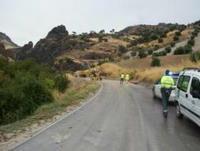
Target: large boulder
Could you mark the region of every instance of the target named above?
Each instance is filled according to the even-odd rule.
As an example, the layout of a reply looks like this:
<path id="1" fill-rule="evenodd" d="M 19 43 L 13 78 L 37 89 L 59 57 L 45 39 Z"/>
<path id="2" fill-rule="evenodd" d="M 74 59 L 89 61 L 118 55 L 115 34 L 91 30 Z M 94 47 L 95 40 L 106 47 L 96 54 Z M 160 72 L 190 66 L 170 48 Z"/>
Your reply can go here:
<path id="1" fill-rule="evenodd" d="M 24 45 L 22 49 L 27 50 L 29 50 L 33 48 L 33 42 L 31 40 L 29 43 Z"/>
<path id="2" fill-rule="evenodd" d="M 48 34 L 46 38 L 57 38 L 55 39 L 59 38 L 63 38 L 64 36 L 68 36 L 68 34 L 69 34 L 64 25 L 59 25 L 61 26 L 58 26 L 52 29 Z"/>

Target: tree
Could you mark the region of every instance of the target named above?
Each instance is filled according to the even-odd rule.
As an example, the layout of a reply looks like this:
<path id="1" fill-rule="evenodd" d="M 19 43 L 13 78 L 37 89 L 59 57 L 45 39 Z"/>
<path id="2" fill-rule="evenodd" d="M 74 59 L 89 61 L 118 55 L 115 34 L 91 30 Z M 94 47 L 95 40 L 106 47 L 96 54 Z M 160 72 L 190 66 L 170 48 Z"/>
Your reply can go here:
<path id="1" fill-rule="evenodd" d="M 148 54 L 151 55 L 153 54 L 153 50 L 148 50 Z"/>
<path id="2" fill-rule="evenodd" d="M 179 39 L 179 38 L 176 34 L 173 39 L 174 41 L 178 41 Z"/>
<path id="3" fill-rule="evenodd" d="M 105 32 L 104 28 L 103 30 L 100 30 L 99 34 L 104 34 Z"/>
<path id="4" fill-rule="evenodd" d="M 169 53 L 171 52 L 171 47 L 166 47 L 165 50 L 168 54 Z"/>
<path id="5" fill-rule="evenodd" d="M 155 45 L 154 48 L 156 50 L 160 48 L 160 46 L 159 45 Z"/>
<path id="6" fill-rule="evenodd" d="M 177 36 L 181 36 L 181 32 L 180 31 L 176 31 L 178 32 L 175 32 L 176 37 Z"/>
<path id="7" fill-rule="evenodd" d="M 137 45 L 137 41 L 135 40 L 131 40 L 130 42 L 130 46 L 136 46 Z"/>
<path id="8" fill-rule="evenodd" d="M 158 37 L 156 34 L 152 34 L 150 37 L 151 40 L 155 40 L 159 38 Z"/>
<path id="9" fill-rule="evenodd" d="M 198 62 L 200 59 L 200 51 L 196 51 L 198 52 L 191 53 L 190 56 L 190 60 L 193 62 Z"/>
<path id="10" fill-rule="evenodd" d="M 120 53 L 124 53 L 128 50 L 127 49 L 125 46 L 121 45 L 118 46 L 118 50 Z"/>
<path id="11" fill-rule="evenodd" d="M 103 41 L 103 37 L 101 35 L 98 37 L 98 41 L 101 42 Z"/>
<path id="12" fill-rule="evenodd" d="M 131 54 L 132 57 L 134 57 L 138 54 L 137 53 L 136 51 L 132 51 Z"/>
<path id="13" fill-rule="evenodd" d="M 146 55 L 145 51 L 139 51 L 139 55 L 138 53 L 139 58 L 143 58 L 147 57 L 147 53 Z"/>
<path id="14" fill-rule="evenodd" d="M 128 56 L 124 56 L 123 59 L 126 60 L 130 59 L 130 57 Z"/>
<path id="15" fill-rule="evenodd" d="M 64 92 L 68 86 L 69 82 L 65 75 L 60 75 L 56 77 L 55 82 L 56 87 L 60 92 Z"/>
<path id="16" fill-rule="evenodd" d="M 115 33 L 115 29 L 113 29 L 109 32 L 113 34 Z"/>
<path id="17" fill-rule="evenodd" d="M 188 40 L 187 44 L 191 46 L 194 46 L 195 42 L 194 39 L 189 39 L 191 40 Z"/>
<path id="18" fill-rule="evenodd" d="M 151 67 L 152 65 L 152 67 L 161 66 L 160 59 L 157 57 L 152 57 Z"/>
<path id="19" fill-rule="evenodd" d="M 174 51 L 174 55 L 178 55 L 187 54 L 191 52 L 192 52 L 192 47 L 189 45 L 187 45 L 183 47 L 179 47 Z"/>

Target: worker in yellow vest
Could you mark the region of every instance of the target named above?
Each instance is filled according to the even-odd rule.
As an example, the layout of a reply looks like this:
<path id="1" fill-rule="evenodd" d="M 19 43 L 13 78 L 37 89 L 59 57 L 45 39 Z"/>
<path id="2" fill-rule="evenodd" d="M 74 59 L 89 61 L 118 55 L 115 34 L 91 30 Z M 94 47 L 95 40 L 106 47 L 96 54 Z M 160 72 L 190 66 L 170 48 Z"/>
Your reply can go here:
<path id="1" fill-rule="evenodd" d="M 125 78 L 127 84 L 130 79 L 130 75 L 128 74 L 127 74 L 126 73 Z"/>
<path id="2" fill-rule="evenodd" d="M 125 74 L 123 72 L 120 76 L 120 84 L 123 84 L 125 78 Z"/>
<path id="3" fill-rule="evenodd" d="M 172 77 L 170 75 L 170 71 L 168 70 L 166 70 L 165 74 L 161 79 L 161 87 L 162 101 L 163 111 L 163 115 L 166 119 L 167 118 L 168 112 L 168 104 L 169 98 L 171 94 L 171 92 L 174 86 L 174 81 Z"/>

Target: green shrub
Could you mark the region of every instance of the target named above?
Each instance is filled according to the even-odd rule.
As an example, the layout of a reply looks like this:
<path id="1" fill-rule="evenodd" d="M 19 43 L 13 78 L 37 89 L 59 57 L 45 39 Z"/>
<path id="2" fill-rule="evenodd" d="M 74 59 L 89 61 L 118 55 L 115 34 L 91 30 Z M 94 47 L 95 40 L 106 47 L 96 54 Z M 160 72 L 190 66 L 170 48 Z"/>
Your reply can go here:
<path id="1" fill-rule="evenodd" d="M 171 47 L 166 47 L 165 50 L 168 54 L 169 53 L 171 52 Z"/>
<path id="2" fill-rule="evenodd" d="M 198 30 L 194 30 L 192 33 L 193 38 L 194 37 L 197 37 L 199 32 Z"/>
<path id="3" fill-rule="evenodd" d="M 130 46 L 136 46 L 137 45 L 137 41 L 135 40 L 131 40 L 130 42 Z"/>
<path id="4" fill-rule="evenodd" d="M 148 55 L 152 55 L 153 54 L 153 50 L 148 50 Z"/>
<path id="5" fill-rule="evenodd" d="M 176 34 L 173 39 L 174 41 L 178 41 L 179 39 L 179 38 Z"/>
<path id="6" fill-rule="evenodd" d="M 137 52 L 136 51 L 132 51 L 131 54 L 131 56 L 135 57 L 137 54 Z"/>
<path id="7" fill-rule="evenodd" d="M 0 124 L 6 124 L 23 118 L 27 116 L 32 114 L 38 107 L 42 105 L 53 101 L 53 97 L 51 91 L 56 88 L 63 91 L 68 83 L 64 78 L 53 78 L 57 75 L 47 67 L 42 65 L 37 64 L 34 60 L 28 60 L 16 62 L 8 62 L 6 59 L 0 58 L 0 115 Z"/>
<path id="8" fill-rule="evenodd" d="M 160 46 L 159 45 L 155 45 L 154 48 L 156 50 L 160 48 Z"/>
<path id="9" fill-rule="evenodd" d="M 0 124 L 5 123 L 13 122 L 20 119 L 32 114 L 40 105 L 53 101 L 53 97 L 52 95 L 45 85 L 44 85 L 34 78 L 31 74 L 27 73 L 28 74 L 20 73 L 20 72 L 15 75 L 15 78 L 9 81 L 5 82 L 3 86 L 1 87 L 0 96 L 1 100 L 0 109 L 0 115 L 1 117 Z"/>
<path id="10" fill-rule="evenodd" d="M 200 51 L 196 51 L 198 52 L 194 52 L 190 54 L 190 60 L 193 62 L 198 62 L 200 59 Z"/>
<path id="11" fill-rule="evenodd" d="M 181 32 L 180 31 L 176 31 L 178 32 L 175 32 L 176 37 L 177 36 L 181 36 Z"/>
<path id="12" fill-rule="evenodd" d="M 194 39 L 189 39 L 191 40 L 188 40 L 187 44 L 191 46 L 194 46 L 195 42 Z"/>
<path id="13" fill-rule="evenodd" d="M 174 52 L 174 55 L 178 55 L 191 53 L 192 51 L 192 47 L 189 45 L 185 45 L 187 46 L 177 48 Z"/>
<path id="14" fill-rule="evenodd" d="M 156 57 L 152 57 L 151 67 L 152 66 L 153 67 L 157 66 L 161 66 L 160 61 L 160 59 Z"/>
<path id="15" fill-rule="evenodd" d="M 150 37 L 151 40 L 155 40 L 159 38 L 158 37 L 156 34 L 152 34 Z"/>
<path id="16" fill-rule="evenodd" d="M 154 51 L 153 56 L 166 56 L 167 54 L 168 53 L 164 50 L 159 52 L 155 52 Z"/>
<path id="17" fill-rule="evenodd" d="M 128 56 L 124 56 L 123 59 L 126 60 L 130 59 L 130 57 Z"/>
<path id="18" fill-rule="evenodd" d="M 121 45 L 118 46 L 118 51 L 121 53 L 125 53 L 127 50 L 125 46 Z"/>
<path id="19" fill-rule="evenodd" d="M 147 57 L 147 53 L 146 55 L 145 51 L 139 51 L 139 55 L 138 53 L 139 58 L 143 58 Z"/>
<path id="20" fill-rule="evenodd" d="M 185 54 L 185 50 L 184 47 L 180 47 L 176 49 L 175 48 L 174 55 L 176 55 Z"/>
<path id="21" fill-rule="evenodd" d="M 101 42 L 103 41 L 103 36 L 100 35 L 98 38 L 98 41 Z"/>
<path id="22" fill-rule="evenodd" d="M 55 85 L 58 90 L 58 91 L 63 92 L 65 91 L 68 86 L 69 82 L 67 78 L 65 77 L 67 76 L 60 75 L 56 77 L 55 81 Z"/>

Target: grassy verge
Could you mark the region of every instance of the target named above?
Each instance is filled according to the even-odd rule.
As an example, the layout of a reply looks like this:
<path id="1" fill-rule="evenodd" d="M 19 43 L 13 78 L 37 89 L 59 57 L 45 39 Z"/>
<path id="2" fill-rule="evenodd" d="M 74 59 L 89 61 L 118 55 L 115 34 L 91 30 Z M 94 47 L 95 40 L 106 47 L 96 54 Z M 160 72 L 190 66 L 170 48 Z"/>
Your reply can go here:
<path id="1" fill-rule="evenodd" d="M 187 61 L 180 63 L 182 64 L 177 65 L 173 65 L 157 67 L 152 67 L 148 69 L 142 70 L 137 70 L 136 73 L 136 77 L 135 77 L 138 81 L 147 85 L 152 85 L 156 80 L 160 79 L 164 72 L 168 69 L 172 71 L 180 71 L 184 68 L 189 67 L 198 67 L 200 66 L 200 62 L 196 63 L 194 63 L 188 60 L 185 60 Z"/>
<path id="2" fill-rule="evenodd" d="M 25 119 L 18 121 L 17 122 L 2 126 L 0 126 L 0 132 L 3 133 L 13 133 L 17 131 L 22 131 L 26 130 L 26 128 L 42 120 L 45 121 L 46 121 L 52 118 L 57 115 L 59 115 L 64 112 L 65 112 L 67 107 L 71 105 L 78 105 L 81 101 L 82 99 L 86 98 L 92 93 L 96 92 L 97 90 L 100 86 L 95 82 L 87 82 L 85 81 L 80 83 L 75 86 L 70 86 L 72 87 L 68 88 L 64 94 L 59 94 L 58 92 L 54 92 L 54 94 L 56 99 L 57 100 L 52 103 L 46 104 L 38 108 L 35 113 L 31 116 L 30 116 Z"/>

